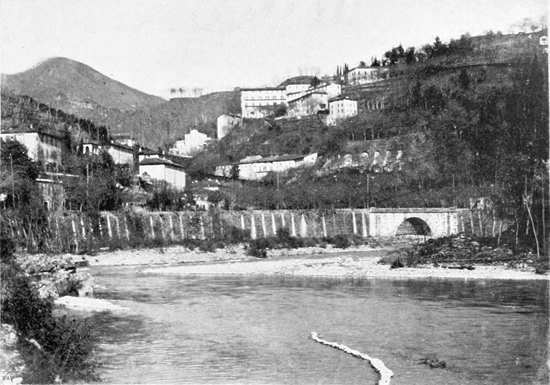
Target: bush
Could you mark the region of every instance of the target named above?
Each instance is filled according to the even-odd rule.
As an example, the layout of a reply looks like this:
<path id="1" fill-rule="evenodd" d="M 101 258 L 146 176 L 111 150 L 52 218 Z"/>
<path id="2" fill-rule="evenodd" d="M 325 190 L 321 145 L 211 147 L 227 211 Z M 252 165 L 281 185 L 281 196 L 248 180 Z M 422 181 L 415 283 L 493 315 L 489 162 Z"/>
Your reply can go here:
<path id="1" fill-rule="evenodd" d="M 1 284 L 1 309 L 0 318 L 1 322 L 11 324 L 17 332 L 19 339 L 19 350 L 25 362 L 25 373 L 23 379 L 25 383 L 53 383 L 58 375 L 65 382 L 91 381 L 98 380 L 94 374 L 94 365 L 90 359 L 94 342 L 89 325 L 84 322 L 76 321 L 67 317 L 55 318 L 52 313 L 53 305 L 52 300 L 40 298 L 37 290 L 28 276 L 12 257 L 13 249 L 9 247 L 10 239 L 0 239 L 2 245 Z M 4 254 L 7 250 L 11 254 Z"/>
<path id="2" fill-rule="evenodd" d="M 204 240 L 200 242 L 199 246 L 198 246 L 200 251 L 205 252 L 215 252 L 216 250 L 216 242 L 211 240 Z"/>
<path id="3" fill-rule="evenodd" d="M 259 258 L 266 258 L 267 256 L 267 248 L 269 247 L 270 243 L 267 239 L 263 238 L 259 238 L 261 239 L 252 240 L 249 244 L 248 248 L 247 249 L 247 255 L 253 256 Z"/>
<path id="4" fill-rule="evenodd" d="M 330 239 L 330 243 L 332 243 L 333 244 L 335 248 L 340 248 L 345 249 L 351 246 L 351 244 L 349 240 L 345 235 L 339 234 Z"/>

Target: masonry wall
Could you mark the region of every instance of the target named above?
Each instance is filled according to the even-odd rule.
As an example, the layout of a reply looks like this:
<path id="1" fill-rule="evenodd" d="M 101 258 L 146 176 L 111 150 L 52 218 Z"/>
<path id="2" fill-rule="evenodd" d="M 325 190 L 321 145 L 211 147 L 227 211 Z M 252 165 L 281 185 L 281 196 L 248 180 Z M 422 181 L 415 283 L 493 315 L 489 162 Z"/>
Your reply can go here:
<path id="1" fill-rule="evenodd" d="M 103 212 L 97 217 L 91 217 L 78 212 L 50 213 L 47 230 L 36 228 L 24 228 L 17 218 L 1 217 L 0 224 L 4 230 L 21 244 L 27 246 L 30 250 L 43 249 L 55 252 L 78 252 L 84 250 L 119 247 L 123 248 L 138 245 L 163 245 L 180 242 L 189 239 L 224 239 L 234 227 L 246 231 L 253 238 L 274 236 L 279 228 L 286 228 L 291 235 L 299 237 L 332 237 L 338 234 L 372 237 L 394 236 L 402 219 L 406 217 L 422 217 L 417 213 L 400 214 L 364 209 L 343 209 L 329 211 L 307 210 L 261 210 L 233 211 L 217 210 L 213 211 L 147 212 L 136 213 L 124 212 Z M 433 236 L 440 236 L 462 232 L 469 234 L 492 236 L 506 228 L 507 224 L 495 218 L 489 213 L 478 210 L 459 209 L 440 216 L 439 230 L 431 226 L 437 226 L 436 222 L 428 220 L 428 225 L 432 228 Z"/>

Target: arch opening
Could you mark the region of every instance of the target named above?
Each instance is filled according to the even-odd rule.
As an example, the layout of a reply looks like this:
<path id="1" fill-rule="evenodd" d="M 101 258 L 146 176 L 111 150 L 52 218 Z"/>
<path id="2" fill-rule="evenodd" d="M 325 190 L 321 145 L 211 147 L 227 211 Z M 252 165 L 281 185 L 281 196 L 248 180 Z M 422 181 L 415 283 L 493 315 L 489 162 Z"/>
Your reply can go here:
<path id="1" fill-rule="evenodd" d="M 415 217 L 411 217 L 404 220 L 398 227 L 396 233 L 397 236 L 412 235 L 431 236 L 432 232 L 430 228 L 427 223 L 423 220 L 419 218 Z"/>

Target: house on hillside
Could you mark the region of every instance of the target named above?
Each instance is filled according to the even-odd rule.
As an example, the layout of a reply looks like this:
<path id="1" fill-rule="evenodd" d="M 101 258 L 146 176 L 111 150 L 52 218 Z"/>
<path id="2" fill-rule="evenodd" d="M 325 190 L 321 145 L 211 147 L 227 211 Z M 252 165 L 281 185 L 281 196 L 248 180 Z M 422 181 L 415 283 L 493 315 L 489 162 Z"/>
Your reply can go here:
<path id="1" fill-rule="evenodd" d="M 357 100 L 352 99 L 346 96 L 346 97 L 341 96 L 329 100 L 329 115 L 326 122 L 330 125 L 334 125 L 339 120 L 348 118 L 354 116 L 358 115 L 358 104 Z"/>
<path id="2" fill-rule="evenodd" d="M 245 180 L 260 180 L 266 176 L 269 172 L 281 173 L 299 167 L 312 167 L 317 160 L 318 154 L 316 153 L 305 155 L 281 155 L 266 157 L 258 156 L 252 156 L 245 158 L 234 164 L 229 164 L 217 166 L 215 171 L 215 175 L 221 177 L 232 178 L 235 167 L 238 169 L 238 179 Z"/>
<path id="3" fill-rule="evenodd" d="M 169 150 L 171 154 L 183 156 L 192 156 L 199 152 L 213 139 L 193 128 L 190 132 L 184 135 L 184 139 L 180 140 L 177 140 L 174 144 Z"/>
<path id="4" fill-rule="evenodd" d="M 83 144 L 83 153 L 86 155 L 99 155 L 102 150 L 107 152 L 112 158 L 114 163 L 120 165 L 124 164 L 134 168 L 134 148 L 118 143 L 114 142 L 108 143 L 103 144 L 96 141 L 89 141 L 84 143 Z"/>
<path id="5" fill-rule="evenodd" d="M 282 105 L 286 105 L 286 95 L 284 87 L 267 87 L 263 88 L 245 88 L 241 89 L 241 112 L 243 118 L 263 118 L 275 112 L 278 107 Z"/>
<path id="6" fill-rule="evenodd" d="M 35 130 L 31 130 L 27 131 L 3 132 L 0 135 L 0 139 L 5 140 L 14 140 L 24 145 L 27 149 L 27 153 L 30 159 L 34 161 L 41 162 L 46 169 L 53 168 L 61 165 L 63 152 L 69 151 L 65 138 L 59 134 L 51 132 L 46 132 Z"/>
<path id="7" fill-rule="evenodd" d="M 225 136 L 236 126 L 240 124 L 241 120 L 240 116 L 231 114 L 223 114 L 217 117 L 217 140 L 221 139 Z"/>
<path id="8" fill-rule="evenodd" d="M 389 78 L 389 69 L 385 67 L 369 67 L 363 64 L 351 69 L 343 76 L 347 79 L 347 83 L 351 85 L 359 85 L 371 83 L 380 81 Z"/>
<path id="9" fill-rule="evenodd" d="M 324 91 L 315 90 L 302 95 L 288 101 L 288 105 L 287 116 L 293 118 L 300 118 L 305 116 L 314 115 L 318 113 L 327 111 L 328 101 L 328 94 Z"/>
<path id="10" fill-rule="evenodd" d="M 139 175 L 145 179 L 150 178 L 159 181 L 164 181 L 173 187 L 179 190 L 185 190 L 187 174 L 185 171 L 184 167 L 170 160 L 163 158 L 148 158 L 139 162 Z"/>

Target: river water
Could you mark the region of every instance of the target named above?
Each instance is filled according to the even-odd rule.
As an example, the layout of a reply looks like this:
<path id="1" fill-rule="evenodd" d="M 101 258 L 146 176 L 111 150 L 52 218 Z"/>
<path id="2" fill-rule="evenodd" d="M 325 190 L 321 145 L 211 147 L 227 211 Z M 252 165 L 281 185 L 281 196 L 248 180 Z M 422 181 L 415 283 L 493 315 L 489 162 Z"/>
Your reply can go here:
<path id="1" fill-rule="evenodd" d="M 142 267 L 96 267 L 90 270 L 99 288 L 95 295 L 131 309 L 128 313 L 103 313 L 94 315 L 94 322 L 100 337 L 96 358 L 100 363 L 98 373 L 104 383 L 242 384 L 376 384 L 377 375 L 367 362 L 312 341 L 309 334 L 314 330 L 327 340 L 342 343 L 382 360 L 395 374 L 391 384 L 450 384 L 548 384 L 548 281 L 382 280 L 347 280 L 270 277 L 182 277 L 145 274 Z M 430 355 L 447 362 L 446 369 L 432 369 L 417 361 Z"/>

